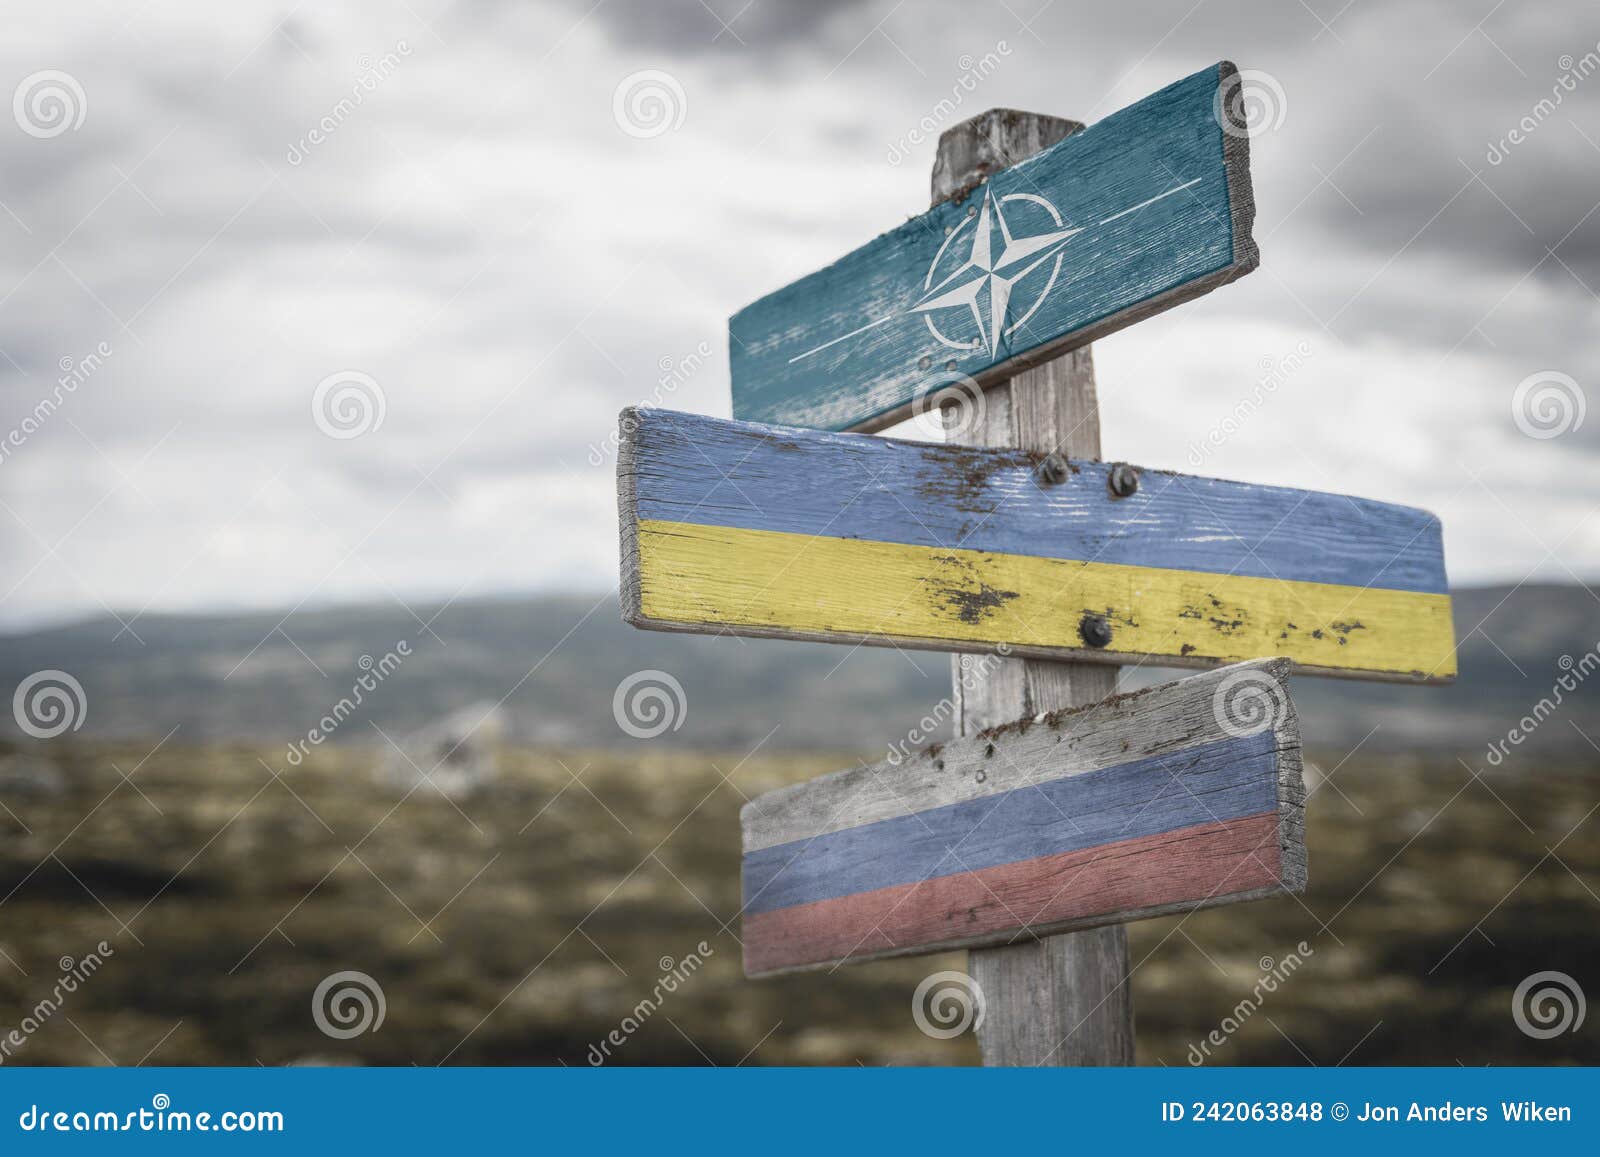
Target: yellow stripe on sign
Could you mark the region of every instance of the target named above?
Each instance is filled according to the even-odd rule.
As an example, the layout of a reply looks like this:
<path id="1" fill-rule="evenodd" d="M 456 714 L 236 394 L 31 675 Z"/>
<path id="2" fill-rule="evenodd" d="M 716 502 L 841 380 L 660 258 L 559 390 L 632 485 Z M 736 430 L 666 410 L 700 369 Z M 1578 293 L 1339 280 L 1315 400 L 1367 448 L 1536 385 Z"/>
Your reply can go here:
<path id="1" fill-rule="evenodd" d="M 1102 652 L 1227 662 L 1281 655 L 1307 667 L 1418 679 L 1450 679 L 1456 672 L 1450 598 L 1445 595 L 980 552 L 651 520 L 638 523 L 642 616 L 663 624 L 692 624 L 810 636 L 879 637 L 930 644 L 942 643 L 1085 650 L 1078 628 L 1085 612 L 1106 615 L 1112 626 L 1112 641 Z"/>

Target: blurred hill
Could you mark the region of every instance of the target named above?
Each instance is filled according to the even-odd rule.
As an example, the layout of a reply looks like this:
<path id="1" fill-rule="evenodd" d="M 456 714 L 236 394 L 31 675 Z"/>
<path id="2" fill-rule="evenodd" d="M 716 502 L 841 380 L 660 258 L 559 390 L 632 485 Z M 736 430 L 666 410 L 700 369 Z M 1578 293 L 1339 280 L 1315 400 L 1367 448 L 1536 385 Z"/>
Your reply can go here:
<path id="1" fill-rule="evenodd" d="M 613 697 L 620 682 L 641 669 L 665 670 L 683 686 L 685 705 L 678 728 L 660 739 L 688 749 L 748 749 L 765 739 L 767 749 L 853 751 L 872 758 L 948 693 L 949 659 L 937 653 L 651 633 L 628 628 L 609 595 L 487 599 L 432 606 L 360 606 L 266 614 L 141 616 L 126 631 L 114 617 L 104 617 L 0 639 L 0 677 L 9 688 L 39 669 L 65 669 L 83 685 L 88 703 L 82 738 L 159 738 L 176 726 L 187 743 L 235 739 L 286 745 L 304 736 L 350 690 L 369 660 L 379 662 L 404 641 L 409 652 L 332 736 L 333 743 L 382 743 L 374 725 L 390 735 L 414 731 L 474 704 L 504 702 L 499 715 L 511 743 L 634 748 L 643 742 L 624 733 L 613 716 Z M 1481 766 L 1484 748 L 1550 695 L 1567 659 L 1577 662 L 1600 641 L 1600 596 L 1577 584 L 1465 589 L 1454 591 L 1461 677 L 1445 689 L 1303 677 L 1294 684 L 1308 745 L 1345 751 L 1363 741 L 1364 750 L 1460 752 Z M 1506 762 L 1590 751 L 1585 735 L 1600 736 L 1600 678 L 1580 687 Z M 1145 669 L 1124 674 L 1130 685 L 1158 681 L 1182 673 Z"/>

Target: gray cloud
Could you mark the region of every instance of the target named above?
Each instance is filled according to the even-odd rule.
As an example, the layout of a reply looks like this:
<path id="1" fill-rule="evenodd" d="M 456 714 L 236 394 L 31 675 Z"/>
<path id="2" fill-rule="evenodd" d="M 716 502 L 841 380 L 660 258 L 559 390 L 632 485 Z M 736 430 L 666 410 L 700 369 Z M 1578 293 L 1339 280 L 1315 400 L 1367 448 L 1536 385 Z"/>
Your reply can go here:
<path id="1" fill-rule="evenodd" d="M 300 10 L 255 0 L 217 9 L 196 3 L 87 21 L 38 4 L 0 48 L 0 97 L 46 68 L 71 73 L 87 95 L 82 127 L 42 140 L 0 115 L 0 425 L 15 430 L 54 389 L 61 368 L 108 344 L 113 352 L 0 466 L 0 623 L 91 612 L 437 596 L 614 582 L 613 422 L 620 407 L 651 398 L 681 409 L 727 413 L 726 317 L 750 300 L 825 263 L 925 206 L 931 139 L 892 164 L 891 148 L 953 91 L 963 58 L 1006 51 L 958 115 L 1004 104 L 1094 119 L 1224 55 L 1266 73 L 1283 89 L 1284 120 L 1252 145 L 1265 265 L 1250 278 L 1099 345 L 1108 450 L 1150 464 L 1186 467 L 1190 444 L 1252 388 L 1266 360 L 1308 343 L 1312 353 L 1248 426 L 1206 457 L 1202 472 L 1412 501 L 1445 515 L 1452 572 L 1462 580 L 1593 574 L 1600 548 L 1580 527 L 1600 492 L 1593 448 L 1600 417 L 1558 440 L 1525 438 L 1510 414 L 1516 383 L 1545 369 L 1600 383 L 1591 288 L 1600 289 L 1600 211 L 1585 219 L 1600 172 L 1600 76 L 1587 78 L 1496 166 L 1484 152 L 1552 89 L 1563 52 L 1580 60 L 1600 36 L 1582 4 L 1466 13 L 1450 3 L 1316 8 L 1221 3 L 1184 13 L 1145 3 L 1096 10 L 975 3 L 712 4 L 739 35 L 725 34 L 699 1 L 656 5 L 376 4 Z M 311 411 L 318 382 L 345 369 L 370 374 L 384 394 L 382 426 L 356 439 L 327 437 Z M 641 69 L 665 69 L 684 93 L 682 126 L 647 140 L 627 134 L 612 117 L 614 92 Z M 664 390 L 664 368 L 692 358 L 696 368 Z"/>
<path id="2" fill-rule="evenodd" d="M 731 56 L 745 51 L 766 55 L 809 55 L 859 26 L 857 38 L 870 28 L 876 17 L 868 18 L 874 6 L 865 0 L 753 0 L 685 0 L 663 3 L 646 0 L 610 0 L 605 4 L 577 3 L 572 6 L 579 11 L 593 10 L 593 16 L 623 48 L 657 51 L 678 57 L 719 50 Z"/>

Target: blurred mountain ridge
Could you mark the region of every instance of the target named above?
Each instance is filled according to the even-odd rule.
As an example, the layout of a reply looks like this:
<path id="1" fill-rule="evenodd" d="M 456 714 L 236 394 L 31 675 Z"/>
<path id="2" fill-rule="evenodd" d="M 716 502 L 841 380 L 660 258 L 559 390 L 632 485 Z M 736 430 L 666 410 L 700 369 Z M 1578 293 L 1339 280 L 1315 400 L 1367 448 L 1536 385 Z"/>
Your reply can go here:
<path id="1" fill-rule="evenodd" d="M 940 653 L 644 632 L 623 624 L 613 595 L 483 598 L 429 606 L 371 605 L 260 613 L 140 616 L 128 631 L 112 615 L 0 638 L 0 678 L 13 690 L 38 670 L 65 670 L 84 688 L 83 737 L 156 740 L 177 728 L 178 742 L 266 741 L 289 748 L 317 729 L 328 743 L 380 743 L 419 731 L 473 704 L 497 704 L 507 742 L 568 747 L 641 748 L 650 742 L 706 750 L 834 750 L 877 759 L 949 693 L 949 658 Z M 1324 751 L 1449 751 L 1485 768 L 1487 750 L 1515 727 L 1527 733 L 1503 762 L 1587 754 L 1600 738 L 1600 678 L 1580 679 L 1597 660 L 1582 660 L 1600 644 L 1600 597 L 1584 585 L 1528 585 L 1454 590 L 1461 674 L 1452 687 L 1425 687 L 1306 677 L 1292 683 L 1308 747 Z M 1127 687 L 1182 676 L 1185 671 L 1124 670 Z M 4 735 L 24 740 L 14 714 L 0 717 Z M 639 672 L 660 672 L 638 678 L 620 697 L 618 688 Z M 1579 685 L 1555 696 L 1563 675 Z"/>

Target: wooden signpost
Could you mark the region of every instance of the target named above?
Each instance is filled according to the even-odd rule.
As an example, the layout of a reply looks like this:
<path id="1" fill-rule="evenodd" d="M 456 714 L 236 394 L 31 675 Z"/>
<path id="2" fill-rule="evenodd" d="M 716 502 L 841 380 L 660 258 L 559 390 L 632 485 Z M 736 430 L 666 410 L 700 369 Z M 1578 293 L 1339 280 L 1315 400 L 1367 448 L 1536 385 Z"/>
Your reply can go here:
<path id="1" fill-rule="evenodd" d="M 751 976 L 908 954 L 994 944 L 1303 890 L 1304 883 L 1303 794 L 1298 723 L 1284 685 L 1287 661 L 1253 662 L 970 735 L 897 761 L 843 771 L 759 796 L 743 807 L 744 958 Z"/>
<path id="2" fill-rule="evenodd" d="M 1235 67 L 1226 62 L 1197 73 L 994 175 L 970 197 L 948 200 L 821 270 L 753 304 L 730 320 L 730 367 L 735 418 L 832 430 L 875 431 L 907 417 L 937 368 L 967 375 L 986 385 L 1210 290 L 1255 268 L 1247 136 L 1224 131 L 1219 113 L 1240 85 Z"/>
<path id="3" fill-rule="evenodd" d="M 659 410 L 624 413 L 620 466 L 625 618 L 640 627 L 963 651 L 992 650 L 1003 643 L 1015 655 L 1116 663 L 1146 660 L 1169 666 L 1200 666 L 1278 654 L 1315 673 L 1417 681 L 1447 681 L 1456 671 L 1439 521 L 1423 511 L 1320 493 L 1256 486 L 1008 450 L 969 448 L 755 425 Z"/>
<path id="4" fill-rule="evenodd" d="M 624 616 L 642 628 L 1002 653 L 979 682 L 955 678 L 958 739 L 893 762 L 843 772 L 760 796 L 743 811 L 745 968 L 753 976 L 963 947 L 989 1010 L 978 1034 L 986 1064 L 1130 1064 L 1134 1057 L 1126 921 L 1301 890 L 1305 874 L 1298 724 L 1284 682 L 1287 671 L 1430 684 L 1455 677 L 1453 630 L 1438 519 L 1402 506 L 1102 463 L 1090 340 L 1244 275 L 1258 263 L 1239 73 L 1223 61 L 1087 128 L 1063 119 L 994 109 L 941 137 L 931 211 L 737 314 L 729 323 L 734 422 L 645 409 L 624 412 L 618 470 Z M 948 431 L 946 447 L 865 436 L 925 407 L 955 377 L 982 396 L 978 421 Z M 1149 661 L 1165 666 L 1226 667 L 1131 695 L 1115 696 L 1117 664 Z"/>

